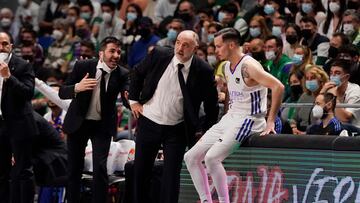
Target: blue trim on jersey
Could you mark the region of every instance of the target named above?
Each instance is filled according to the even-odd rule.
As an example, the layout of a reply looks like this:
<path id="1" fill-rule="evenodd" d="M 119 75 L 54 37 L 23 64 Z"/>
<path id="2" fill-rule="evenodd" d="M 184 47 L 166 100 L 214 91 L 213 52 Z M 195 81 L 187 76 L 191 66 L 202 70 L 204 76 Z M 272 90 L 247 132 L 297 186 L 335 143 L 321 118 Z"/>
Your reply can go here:
<path id="1" fill-rule="evenodd" d="M 250 119 L 245 119 L 243 124 L 242 125 L 240 130 L 236 137 L 236 140 L 241 143 L 242 142 L 248 137 L 251 131 L 253 125 L 255 121 Z"/>
<path id="2" fill-rule="evenodd" d="M 253 115 L 261 113 L 261 105 L 260 105 L 261 103 L 260 90 L 253 92 L 250 93 L 251 99 L 251 115 Z"/>
<path id="3" fill-rule="evenodd" d="M 277 134 L 280 134 L 282 130 L 282 122 L 280 118 L 281 117 L 276 117 L 275 121 L 274 125 L 275 123 L 275 130 Z"/>
<path id="4" fill-rule="evenodd" d="M 242 56 L 244 57 L 241 57 L 237 64 L 236 64 L 234 69 L 232 72 L 231 67 L 231 63 L 229 68 L 232 75 L 233 73 L 234 75 L 234 71 L 235 72 L 237 67 L 242 60 L 246 55 Z"/>
<path id="5" fill-rule="evenodd" d="M 341 130 L 341 126 L 340 121 L 336 118 L 335 117 L 331 119 L 330 122 L 331 123 L 335 124 L 334 125 L 334 130 L 338 132 L 339 131 Z"/>

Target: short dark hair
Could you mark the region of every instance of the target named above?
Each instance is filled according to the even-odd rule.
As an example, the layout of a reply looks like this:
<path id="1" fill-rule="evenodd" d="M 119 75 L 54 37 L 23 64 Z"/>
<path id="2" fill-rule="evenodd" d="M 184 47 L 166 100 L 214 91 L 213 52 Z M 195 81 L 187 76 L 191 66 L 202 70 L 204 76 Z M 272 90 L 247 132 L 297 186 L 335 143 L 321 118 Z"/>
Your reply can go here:
<path id="1" fill-rule="evenodd" d="M 104 51 L 105 50 L 107 45 L 111 43 L 113 43 L 120 47 L 121 45 L 121 41 L 116 38 L 116 37 L 109 36 L 107 37 L 106 37 L 101 41 L 100 46 L 100 51 Z"/>
<path id="2" fill-rule="evenodd" d="M 80 42 L 80 46 L 84 46 L 94 51 L 95 51 L 95 47 L 94 43 L 93 43 L 89 40 L 83 40 Z"/>
<path id="3" fill-rule="evenodd" d="M 336 104 L 336 96 L 333 94 L 329 92 L 327 92 L 323 94 L 324 98 L 324 102 L 326 103 L 331 102 L 332 106 L 332 111 L 334 111 Z"/>
<path id="4" fill-rule="evenodd" d="M 91 2 L 87 0 L 79 2 L 79 7 L 88 6 L 90 8 L 91 12 L 94 12 L 94 8 Z"/>
<path id="5" fill-rule="evenodd" d="M 273 40 L 274 39 L 276 43 L 276 46 L 279 47 L 283 47 L 283 43 L 282 39 L 273 35 L 271 35 L 267 37 L 265 41 L 265 42 L 271 40 Z"/>
<path id="6" fill-rule="evenodd" d="M 355 45 L 351 44 L 345 44 L 347 45 L 342 45 L 338 50 L 338 56 L 341 53 L 349 54 L 351 57 L 355 57 L 360 55 L 359 51 L 358 50 Z"/>
<path id="7" fill-rule="evenodd" d="M 220 11 L 224 11 L 230 13 L 234 15 L 234 18 L 236 18 L 238 13 L 238 9 L 236 5 L 233 3 L 230 2 L 225 4 L 218 10 Z"/>
<path id="8" fill-rule="evenodd" d="M 225 28 L 219 31 L 220 32 L 215 33 L 215 37 L 221 36 L 223 41 L 232 41 L 236 43 L 238 45 L 240 45 L 242 41 L 240 33 L 234 28 Z"/>
<path id="9" fill-rule="evenodd" d="M 316 26 L 317 26 L 317 23 L 314 17 L 306 16 L 304 17 L 299 21 L 302 22 L 307 23 L 311 23 Z"/>
<path id="10" fill-rule="evenodd" d="M 351 70 L 351 66 L 352 68 L 350 61 L 342 59 L 337 59 L 339 60 L 334 61 L 331 66 L 331 67 L 336 66 L 341 67 L 345 73 L 350 74 Z"/>
<path id="11" fill-rule="evenodd" d="M 350 42 L 349 38 L 343 33 L 341 32 L 337 32 L 335 33 L 331 36 L 335 37 L 339 37 L 341 38 L 341 42 L 343 46 L 344 45 L 351 43 Z"/>
<path id="12" fill-rule="evenodd" d="M 115 3 L 108 1 L 104 1 L 106 2 L 101 3 L 101 7 L 105 7 L 103 6 L 108 7 L 113 11 L 115 11 L 116 7 Z"/>

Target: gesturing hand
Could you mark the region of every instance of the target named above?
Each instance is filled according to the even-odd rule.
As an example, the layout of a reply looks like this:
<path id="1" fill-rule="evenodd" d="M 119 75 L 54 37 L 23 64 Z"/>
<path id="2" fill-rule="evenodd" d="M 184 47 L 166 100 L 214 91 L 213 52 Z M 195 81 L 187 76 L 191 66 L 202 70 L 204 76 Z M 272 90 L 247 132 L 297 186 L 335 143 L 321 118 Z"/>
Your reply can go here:
<path id="1" fill-rule="evenodd" d="M 81 81 L 75 85 L 75 92 L 78 93 L 80 92 L 94 89 L 95 85 L 96 87 L 97 81 L 95 78 L 88 78 L 89 74 L 88 72 Z"/>
<path id="2" fill-rule="evenodd" d="M 140 114 L 141 115 L 143 111 L 143 106 L 139 103 L 135 103 L 130 105 L 133 115 L 135 118 L 139 118 Z"/>

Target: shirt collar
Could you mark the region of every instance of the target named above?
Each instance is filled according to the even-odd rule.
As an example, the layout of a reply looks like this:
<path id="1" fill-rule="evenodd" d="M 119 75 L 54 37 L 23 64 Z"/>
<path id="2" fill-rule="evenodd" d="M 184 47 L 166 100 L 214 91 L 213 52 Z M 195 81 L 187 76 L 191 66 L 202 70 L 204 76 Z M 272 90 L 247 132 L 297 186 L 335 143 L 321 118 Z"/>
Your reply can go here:
<path id="1" fill-rule="evenodd" d="M 107 63 L 102 62 L 99 60 L 96 68 L 99 69 L 103 69 L 105 72 L 110 73 L 116 69 L 117 67 L 113 69 L 111 69 L 105 64 Z"/>
<path id="2" fill-rule="evenodd" d="M 176 65 L 180 63 L 183 64 L 185 69 L 189 69 L 193 59 L 193 56 L 187 61 L 183 63 L 179 62 L 181 61 L 176 57 L 176 54 L 173 59 L 173 62 L 175 66 L 178 66 Z"/>

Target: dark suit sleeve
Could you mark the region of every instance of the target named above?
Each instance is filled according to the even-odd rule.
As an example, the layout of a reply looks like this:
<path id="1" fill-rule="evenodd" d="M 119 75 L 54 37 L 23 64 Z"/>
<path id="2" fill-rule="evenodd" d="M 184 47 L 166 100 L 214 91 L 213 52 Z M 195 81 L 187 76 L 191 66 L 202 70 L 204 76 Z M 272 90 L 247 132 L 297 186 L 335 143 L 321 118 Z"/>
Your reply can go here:
<path id="1" fill-rule="evenodd" d="M 204 83 L 205 83 L 204 87 L 205 87 L 203 91 L 205 91 L 203 104 L 204 102 L 204 111 L 206 115 L 205 120 L 205 122 L 203 128 L 204 131 L 208 130 L 209 128 L 217 122 L 219 110 L 218 101 L 218 95 L 216 87 L 216 84 L 214 76 L 212 69 L 208 68 L 208 71 L 205 72 L 203 78 L 204 76 Z"/>
<path id="2" fill-rule="evenodd" d="M 125 91 L 129 91 L 130 84 L 129 71 L 127 69 L 123 68 L 121 68 L 121 75 L 122 73 L 121 81 L 123 81 L 123 82 L 120 88 L 121 88 L 120 90 L 122 101 L 122 102 L 125 107 L 130 109 L 130 106 L 128 101 L 125 96 Z"/>
<path id="3" fill-rule="evenodd" d="M 80 77 L 81 63 L 80 61 L 77 61 L 74 66 L 74 68 L 72 72 L 68 77 L 64 84 L 60 87 L 59 92 L 59 97 L 62 99 L 71 99 L 75 98 L 76 94 L 75 93 L 75 84 L 81 81 L 82 78 Z"/>
<path id="4" fill-rule="evenodd" d="M 31 100 L 34 94 L 35 78 L 34 73 L 32 67 L 30 63 L 27 63 L 23 65 L 19 65 L 17 68 L 15 75 L 12 74 L 6 81 L 7 84 L 9 88 L 17 97 L 22 98 L 26 100 Z"/>
<path id="5" fill-rule="evenodd" d="M 130 76 L 131 80 L 130 81 L 129 98 L 130 100 L 139 101 L 140 97 L 140 94 L 143 88 L 144 81 L 148 70 L 151 66 L 152 63 L 153 65 L 153 59 L 155 59 L 156 51 L 157 53 L 156 48 L 152 51 L 146 56 L 144 60 L 142 60 L 139 64 L 135 66 Z"/>

